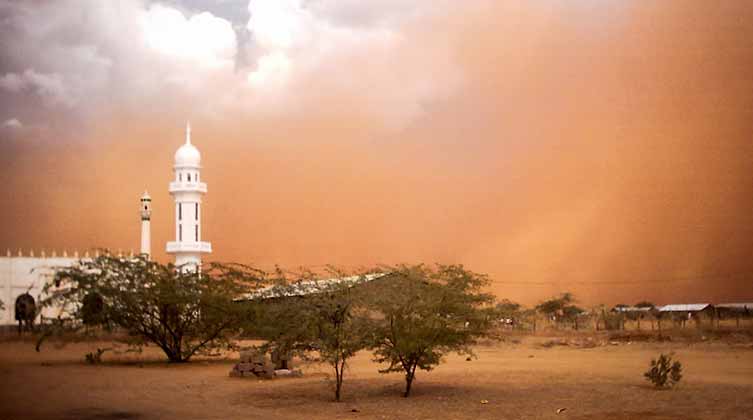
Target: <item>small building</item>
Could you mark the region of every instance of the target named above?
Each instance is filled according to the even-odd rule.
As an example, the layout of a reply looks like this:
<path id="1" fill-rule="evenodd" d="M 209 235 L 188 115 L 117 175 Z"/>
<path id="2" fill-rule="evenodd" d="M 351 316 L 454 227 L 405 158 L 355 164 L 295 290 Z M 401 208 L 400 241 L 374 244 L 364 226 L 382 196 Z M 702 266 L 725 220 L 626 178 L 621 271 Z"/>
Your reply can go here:
<path id="1" fill-rule="evenodd" d="M 694 303 L 692 304 L 670 304 L 659 307 L 658 309 L 660 313 L 699 313 L 713 310 L 713 306 L 709 303 Z"/>
<path id="2" fill-rule="evenodd" d="M 715 317 L 714 306 L 709 303 L 694 303 L 692 304 L 670 304 L 662 306 L 658 308 L 660 318 L 668 318 L 680 323 L 684 326 L 686 321 L 692 320 L 696 322 L 699 327 L 703 317 L 712 321 Z"/>
<path id="3" fill-rule="evenodd" d="M 742 314 L 748 316 L 753 315 L 753 302 L 749 302 L 745 303 L 723 303 L 714 305 L 718 312 L 723 313 L 735 313 Z"/>
<path id="4" fill-rule="evenodd" d="M 619 329 L 625 329 L 625 324 L 626 320 L 637 321 L 637 329 L 641 330 L 641 320 L 647 319 L 651 321 L 651 328 L 654 329 L 654 307 L 624 306 L 620 305 L 614 307 L 609 311 L 612 313 L 618 315 L 616 320 Z"/>
<path id="5" fill-rule="evenodd" d="M 653 308 L 651 307 L 647 307 L 625 306 L 617 306 L 613 308 L 612 307 L 611 312 L 629 314 L 644 315 L 650 313 Z"/>
<path id="6" fill-rule="evenodd" d="M 753 302 L 740 302 L 738 303 L 722 303 L 715 306 L 717 316 L 719 320 L 726 319 L 735 319 L 737 327 L 740 327 L 740 318 L 749 318 L 753 317 Z"/>

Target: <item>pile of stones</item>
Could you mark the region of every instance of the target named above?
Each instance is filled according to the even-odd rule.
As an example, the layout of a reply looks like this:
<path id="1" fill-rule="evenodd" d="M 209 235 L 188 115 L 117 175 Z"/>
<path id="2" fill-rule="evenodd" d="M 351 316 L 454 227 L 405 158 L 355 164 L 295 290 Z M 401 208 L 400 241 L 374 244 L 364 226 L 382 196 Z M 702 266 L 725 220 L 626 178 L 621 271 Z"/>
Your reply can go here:
<path id="1" fill-rule="evenodd" d="M 286 355 L 282 355 L 278 352 L 272 352 L 272 358 L 267 357 L 267 354 L 254 350 L 245 350 L 240 352 L 240 363 L 235 365 L 229 374 L 232 377 L 253 377 L 269 379 L 285 376 L 302 376 L 301 370 L 292 369 L 292 361 L 290 357 Z"/>

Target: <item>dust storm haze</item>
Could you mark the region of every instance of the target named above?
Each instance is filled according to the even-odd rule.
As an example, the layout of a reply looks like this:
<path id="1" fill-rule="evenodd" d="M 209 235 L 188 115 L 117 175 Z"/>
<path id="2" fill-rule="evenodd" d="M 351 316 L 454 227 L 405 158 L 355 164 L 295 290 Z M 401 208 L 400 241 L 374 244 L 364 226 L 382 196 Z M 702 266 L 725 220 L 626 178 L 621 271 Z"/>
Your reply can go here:
<path id="1" fill-rule="evenodd" d="M 246 14 L 222 27 L 218 11 L 209 30 L 232 27 L 233 43 L 217 34 L 218 46 L 205 56 L 159 50 L 165 43 L 135 45 L 129 39 L 172 6 L 190 24 L 198 6 L 123 1 L 116 18 L 93 2 L 77 4 L 81 11 L 61 16 L 44 28 L 26 29 L 36 20 L 22 6 L 4 5 L 0 11 L 7 19 L 2 34 L 0 168 L 3 202 L 0 249 L 138 249 L 139 237 L 138 199 L 145 188 L 153 197 L 152 246 L 157 259 L 168 260 L 163 244 L 173 237 L 173 205 L 167 191 L 174 151 L 182 143 L 184 121 L 191 118 L 194 144 L 202 151 L 203 181 L 207 181 L 202 236 L 213 243 L 212 260 L 246 262 L 264 267 L 337 265 L 352 267 L 405 262 L 463 263 L 473 270 L 490 274 L 496 295 L 531 304 L 555 293 L 571 291 L 584 303 L 753 300 L 753 3 L 693 1 L 642 2 L 581 0 L 537 2 L 421 2 L 405 10 L 388 1 L 392 15 L 379 17 L 349 1 L 350 10 L 339 10 L 329 2 L 295 3 L 283 33 L 263 33 Z M 39 2 L 42 17 L 56 13 L 54 2 Z M 217 65 L 198 68 L 212 58 Z"/>

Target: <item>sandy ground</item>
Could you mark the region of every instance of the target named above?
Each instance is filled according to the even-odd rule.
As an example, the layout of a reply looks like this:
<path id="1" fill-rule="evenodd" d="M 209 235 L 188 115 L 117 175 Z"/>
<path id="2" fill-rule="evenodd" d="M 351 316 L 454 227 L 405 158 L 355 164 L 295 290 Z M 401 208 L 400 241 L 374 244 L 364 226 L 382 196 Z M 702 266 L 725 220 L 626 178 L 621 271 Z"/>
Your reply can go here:
<path id="1" fill-rule="evenodd" d="M 419 372 L 411 398 L 401 398 L 402 376 L 398 374 L 381 375 L 367 353 L 359 354 L 352 362 L 346 375 L 343 403 L 332 403 L 332 386 L 326 367 L 314 365 L 305 366 L 305 377 L 268 380 L 228 377 L 233 361 L 199 361 L 177 366 L 161 362 L 160 355 L 151 348 L 140 356 L 106 355 L 102 365 L 88 365 L 82 362 L 83 354 L 105 344 L 99 343 L 70 344 L 62 348 L 48 346 L 40 353 L 35 353 L 31 342 L 0 342 L 0 419 L 255 419 L 683 419 L 753 419 L 753 349 L 749 344 L 736 346 L 719 343 L 633 343 L 584 349 L 564 346 L 540 348 L 541 338 L 530 337 L 517 344 L 498 343 L 477 348 L 478 359 L 466 362 L 465 357 L 452 357 L 432 372 Z M 685 367 L 685 377 L 678 389 L 657 392 L 642 377 L 650 359 L 661 351 L 674 351 Z M 558 415 L 557 408 L 567 408 Z"/>

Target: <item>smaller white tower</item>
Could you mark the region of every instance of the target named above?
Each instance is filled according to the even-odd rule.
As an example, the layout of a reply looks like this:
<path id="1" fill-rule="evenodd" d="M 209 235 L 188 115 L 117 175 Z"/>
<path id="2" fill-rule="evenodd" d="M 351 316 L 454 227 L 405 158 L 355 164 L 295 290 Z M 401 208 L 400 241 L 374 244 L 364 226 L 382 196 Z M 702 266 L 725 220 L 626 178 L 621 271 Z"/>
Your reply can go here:
<path id="1" fill-rule="evenodd" d="M 141 222 L 141 242 L 140 253 L 145 254 L 147 258 L 150 258 L 151 250 L 150 225 L 151 213 L 151 199 L 147 191 L 145 191 L 140 200 L 141 208 L 140 206 Z"/>

